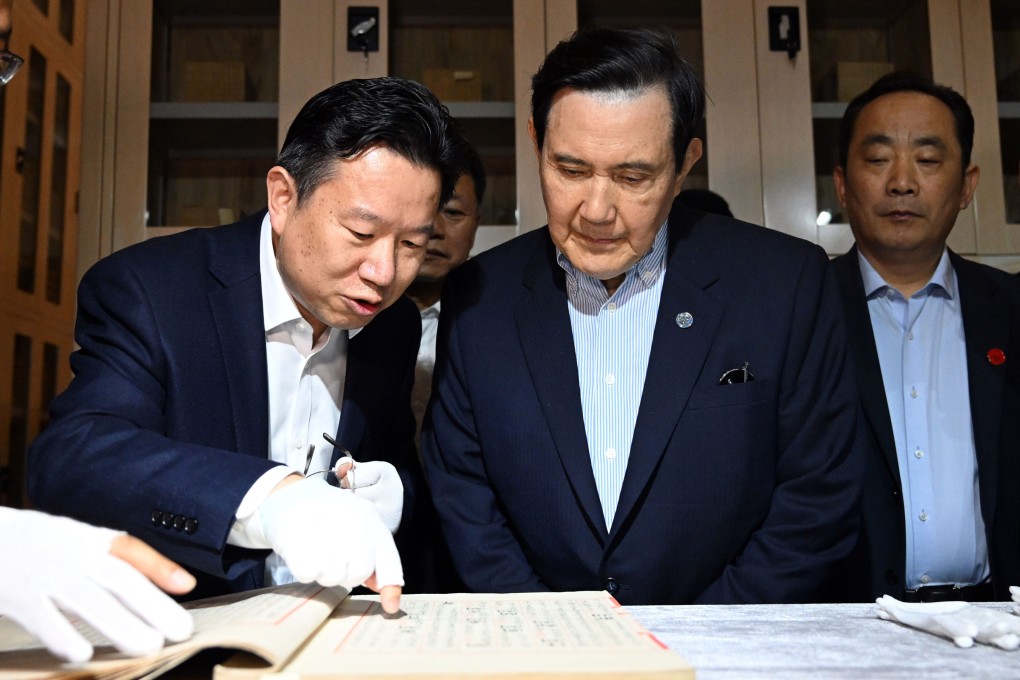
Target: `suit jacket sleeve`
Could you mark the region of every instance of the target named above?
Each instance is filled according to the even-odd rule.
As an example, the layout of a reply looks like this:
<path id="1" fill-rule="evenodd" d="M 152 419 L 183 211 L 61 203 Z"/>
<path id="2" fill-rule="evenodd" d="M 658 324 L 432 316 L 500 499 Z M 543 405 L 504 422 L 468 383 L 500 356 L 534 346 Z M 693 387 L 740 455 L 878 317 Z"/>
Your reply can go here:
<path id="1" fill-rule="evenodd" d="M 864 458 L 855 434 L 857 415 L 857 396 L 854 378 L 848 366 L 844 327 L 835 280 L 820 250 L 805 259 L 798 286 L 789 292 L 794 311 L 778 387 L 776 441 L 762 444 L 762 454 L 771 451 L 775 458 L 775 485 L 768 512 L 761 526 L 751 535 L 743 551 L 697 599 L 699 603 L 793 602 L 815 599 L 825 586 L 830 568 L 849 553 L 856 541 L 859 522 L 859 508 Z"/>
<path id="2" fill-rule="evenodd" d="M 71 356 L 74 378 L 68 389 L 51 403 L 51 424 L 30 447 L 28 478 L 30 497 L 38 508 L 104 526 L 125 530 L 182 564 L 229 580 L 255 565 L 265 553 L 226 546 L 226 541 L 237 507 L 250 486 L 274 464 L 265 457 L 264 424 L 236 422 L 229 403 L 233 400 L 265 400 L 265 394 L 230 395 L 221 354 L 210 350 L 202 319 L 205 309 L 180 304 L 175 313 L 167 314 L 175 288 L 158 289 L 153 282 L 161 278 L 144 270 L 147 260 L 115 255 L 98 263 L 83 279 L 79 288 L 76 342 L 81 348 Z M 237 453 L 236 428 L 254 428 L 253 439 L 262 441 L 263 450 Z M 257 354 L 251 358 L 253 371 L 264 370 L 264 350 L 259 365 Z M 178 272 L 184 286 L 189 275 Z"/>
<path id="3" fill-rule="evenodd" d="M 460 577 L 469 590 L 499 592 L 534 592 L 550 590 L 540 580 L 528 560 L 501 509 L 489 482 L 463 369 L 464 343 L 472 342 L 458 331 L 457 320 L 462 307 L 470 305 L 470 296 L 478 283 L 464 275 L 471 267 L 464 267 L 452 275 L 445 287 L 437 338 L 437 353 L 431 402 L 423 426 L 421 441 L 423 458 L 435 505 L 441 509 L 442 529 Z M 499 385 L 489 385 L 487 389 L 500 390 Z"/>

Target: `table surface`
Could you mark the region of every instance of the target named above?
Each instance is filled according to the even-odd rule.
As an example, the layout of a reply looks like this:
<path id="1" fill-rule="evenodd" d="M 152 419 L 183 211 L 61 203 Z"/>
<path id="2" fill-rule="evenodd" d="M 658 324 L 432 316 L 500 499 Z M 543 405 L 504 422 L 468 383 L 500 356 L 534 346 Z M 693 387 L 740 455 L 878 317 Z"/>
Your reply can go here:
<path id="1" fill-rule="evenodd" d="M 695 668 L 698 680 L 766 678 L 820 679 L 830 678 L 1020 678 L 1020 651 L 1007 651 L 977 643 L 972 648 L 957 648 L 952 641 L 878 618 L 876 604 L 809 604 L 805 605 L 760 605 L 634 606 L 625 608 L 641 623 Z M 1009 611 L 1009 603 L 981 605 Z"/>

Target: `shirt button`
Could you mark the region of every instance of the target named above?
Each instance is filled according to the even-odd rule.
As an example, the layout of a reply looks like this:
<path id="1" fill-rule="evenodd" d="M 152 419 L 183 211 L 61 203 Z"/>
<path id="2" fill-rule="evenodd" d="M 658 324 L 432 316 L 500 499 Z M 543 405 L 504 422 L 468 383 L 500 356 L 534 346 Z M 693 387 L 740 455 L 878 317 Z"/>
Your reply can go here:
<path id="1" fill-rule="evenodd" d="M 297 450 L 302 448 L 304 443 L 302 439 L 299 437 L 294 440 L 294 446 Z"/>
<path id="2" fill-rule="evenodd" d="M 920 449 L 916 449 L 914 454 L 917 459 L 919 459 L 923 458 L 924 454 Z"/>
<path id="3" fill-rule="evenodd" d="M 610 373 L 606 375 L 605 380 L 606 384 L 610 385 L 614 385 L 616 381 L 616 378 L 614 374 Z"/>
<path id="4" fill-rule="evenodd" d="M 606 306 L 607 311 L 610 312 L 615 312 L 617 309 L 616 303 L 612 302 L 609 302 Z"/>
<path id="5" fill-rule="evenodd" d="M 928 517 L 927 512 L 923 511 L 919 514 L 918 518 L 919 516 L 920 521 L 924 522 L 927 521 Z"/>
<path id="6" fill-rule="evenodd" d="M 907 339 L 909 340 L 913 340 L 914 338 L 912 331 L 907 334 Z"/>
<path id="7" fill-rule="evenodd" d="M 917 398 L 918 394 L 916 388 L 912 388 L 910 392 L 910 396 L 913 398 Z"/>
<path id="8" fill-rule="evenodd" d="M 925 574 L 923 575 L 922 575 L 920 579 L 921 583 L 925 584 L 929 583 L 930 579 L 929 575 Z"/>
<path id="9" fill-rule="evenodd" d="M 617 456 L 617 451 L 613 448 L 608 448 L 604 454 L 606 458 L 612 460 Z"/>
<path id="10" fill-rule="evenodd" d="M 610 577 L 606 580 L 605 585 L 605 589 L 609 594 L 614 595 L 619 591 L 620 585 L 615 578 Z"/>
<path id="11" fill-rule="evenodd" d="M 306 325 L 302 322 L 298 322 L 296 325 L 296 329 L 301 332 L 304 332 L 306 329 Z"/>

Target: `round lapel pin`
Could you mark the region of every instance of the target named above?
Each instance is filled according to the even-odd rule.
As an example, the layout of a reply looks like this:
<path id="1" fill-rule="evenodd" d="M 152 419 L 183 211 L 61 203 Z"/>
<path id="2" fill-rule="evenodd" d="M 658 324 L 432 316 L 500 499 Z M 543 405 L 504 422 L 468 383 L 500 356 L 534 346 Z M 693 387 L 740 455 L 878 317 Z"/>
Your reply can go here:
<path id="1" fill-rule="evenodd" d="M 676 322 L 679 327 L 683 329 L 688 328 L 692 326 L 694 320 L 692 315 L 687 312 L 681 312 L 676 317 Z"/>
<path id="2" fill-rule="evenodd" d="M 1003 350 L 998 348 L 993 348 L 988 350 L 987 355 L 988 361 L 993 365 L 998 366 L 1004 364 L 1006 360 L 1006 356 Z"/>

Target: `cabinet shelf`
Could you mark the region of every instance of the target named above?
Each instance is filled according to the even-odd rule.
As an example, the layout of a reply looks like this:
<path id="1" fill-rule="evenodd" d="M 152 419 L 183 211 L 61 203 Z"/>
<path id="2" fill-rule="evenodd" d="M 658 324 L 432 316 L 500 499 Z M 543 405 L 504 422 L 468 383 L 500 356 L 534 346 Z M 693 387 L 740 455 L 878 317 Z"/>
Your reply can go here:
<path id="1" fill-rule="evenodd" d="M 501 118 L 514 119 L 514 102 L 492 102 L 444 102 L 452 116 L 457 119 L 468 118 Z"/>
<path id="2" fill-rule="evenodd" d="M 848 106 L 848 102 L 812 102 L 812 115 L 813 119 L 841 120 Z"/>
<path id="3" fill-rule="evenodd" d="M 150 106 L 150 119 L 158 119 L 277 119 L 279 106 L 277 102 L 152 102 Z"/>

